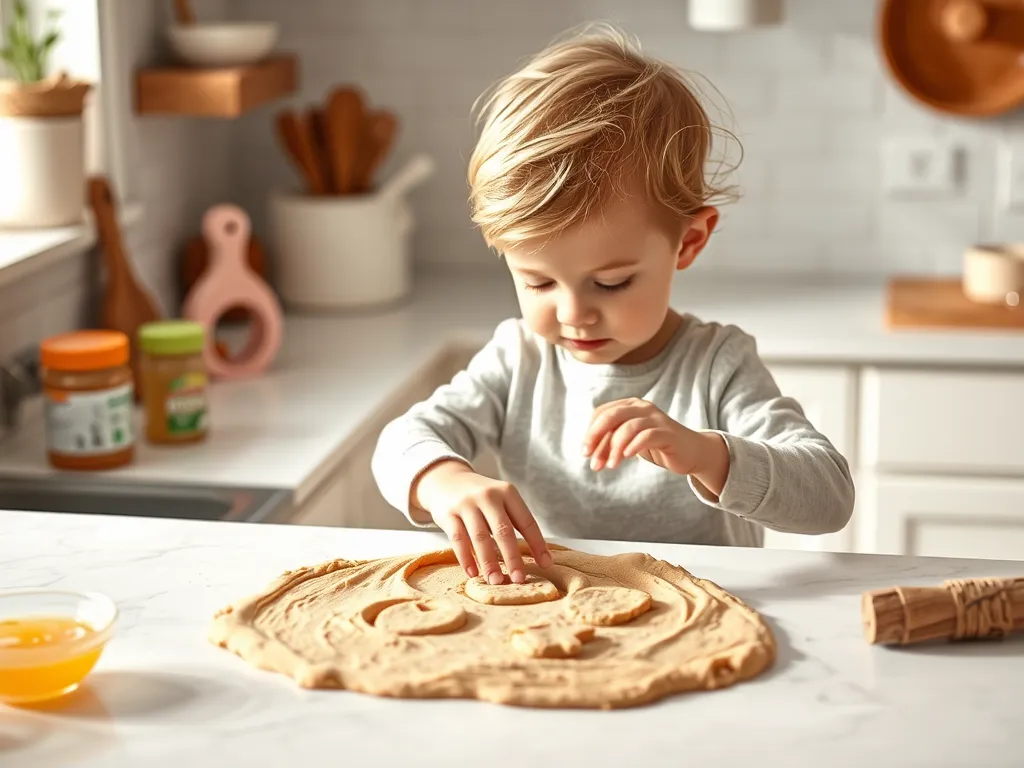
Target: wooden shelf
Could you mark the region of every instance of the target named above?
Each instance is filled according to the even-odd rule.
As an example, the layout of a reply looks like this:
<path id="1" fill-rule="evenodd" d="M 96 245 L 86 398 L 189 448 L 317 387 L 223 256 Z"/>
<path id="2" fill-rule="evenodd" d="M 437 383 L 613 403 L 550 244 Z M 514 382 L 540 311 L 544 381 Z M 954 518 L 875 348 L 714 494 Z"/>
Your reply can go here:
<path id="1" fill-rule="evenodd" d="M 238 67 L 213 69 L 178 67 L 153 68 L 140 71 L 136 79 L 136 111 L 140 114 L 154 114 L 227 118 L 234 118 L 254 108 L 294 92 L 298 83 L 298 69 L 296 57 L 291 55 L 279 55 L 256 64 Z"/>

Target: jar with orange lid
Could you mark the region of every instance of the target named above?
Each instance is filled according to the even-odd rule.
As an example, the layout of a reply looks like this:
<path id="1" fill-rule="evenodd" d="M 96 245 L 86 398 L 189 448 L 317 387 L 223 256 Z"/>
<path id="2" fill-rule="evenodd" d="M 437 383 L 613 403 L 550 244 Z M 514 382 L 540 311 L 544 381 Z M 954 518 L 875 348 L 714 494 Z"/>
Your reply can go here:
<path id="1" fill-rule="evenodd" d="M 41 375 L 44 393 L 47 455 L 51 464 L 60 469 L 87 470 L 112 469 L 130 464 L 134 458 L 134 439 L 133 416 L 134 391 L 128 337 L 120 332 L 109 330 L 80 330 L 47 338 L 40 345 Z"/>
<path id="2" fill-rule="evenodd" d="M 165 320 L 143 324 L 138 330 L 138 346 L 141 351 L 140 364 L 140 378 L 146 421 L 146 437 L 149 442 L 157 444 L 176 444 L 196 442 L 204 439 L 207 432 L 207 389 L 208 379 L 203 353 L 206 337 L 205 325 L 189 320 Z"/>

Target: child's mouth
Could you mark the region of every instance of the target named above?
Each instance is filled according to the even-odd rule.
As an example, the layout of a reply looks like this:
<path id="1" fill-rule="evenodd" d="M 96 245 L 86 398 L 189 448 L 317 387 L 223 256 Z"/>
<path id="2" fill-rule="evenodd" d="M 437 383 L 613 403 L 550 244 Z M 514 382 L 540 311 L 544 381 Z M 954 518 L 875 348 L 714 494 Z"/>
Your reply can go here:
<path id="1" fill-rule="evenodd" d="M 566 339 L 567 342 L 575 348 L 579 350 L 589 351 L 601 348 L 609 342 L 609 339 L 587 340 Z"/>

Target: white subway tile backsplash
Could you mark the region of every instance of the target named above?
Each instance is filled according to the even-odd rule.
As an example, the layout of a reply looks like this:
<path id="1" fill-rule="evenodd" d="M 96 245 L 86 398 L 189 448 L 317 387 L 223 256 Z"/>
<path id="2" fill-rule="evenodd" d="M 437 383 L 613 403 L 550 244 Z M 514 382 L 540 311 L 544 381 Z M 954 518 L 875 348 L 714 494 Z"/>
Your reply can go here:
<path id="1" fill-rule="evenodd" d="M 871 75 L 851 73 L 823 73 L 801 72 L 780 74 L 775 83 L 778 94 L 778 108 L 781 113 L 793 113 L 824 112 L 830 114 L 873 114 L 881 108 L 881 82 Z"/>

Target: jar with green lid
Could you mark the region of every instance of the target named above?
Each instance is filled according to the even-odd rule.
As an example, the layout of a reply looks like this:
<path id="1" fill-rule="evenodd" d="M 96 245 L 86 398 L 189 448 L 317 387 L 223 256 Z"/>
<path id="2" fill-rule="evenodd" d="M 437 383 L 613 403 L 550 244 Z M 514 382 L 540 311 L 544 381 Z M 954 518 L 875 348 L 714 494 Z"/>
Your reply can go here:
<path id="1" fill-rule="evenodd" d="M 201 323 L 185 320 L 169 320 L 148 323 L 141 326 L 138 332 L 142 393 L 146 422 L 146 436 L 149 443 L 168 444 L 195 442 L 205 438 L 207 431 L 207 395 L 208 377 L 202 354 L 206 335 L 205 327 Z"/>

